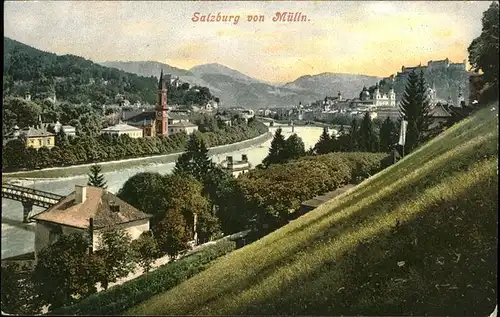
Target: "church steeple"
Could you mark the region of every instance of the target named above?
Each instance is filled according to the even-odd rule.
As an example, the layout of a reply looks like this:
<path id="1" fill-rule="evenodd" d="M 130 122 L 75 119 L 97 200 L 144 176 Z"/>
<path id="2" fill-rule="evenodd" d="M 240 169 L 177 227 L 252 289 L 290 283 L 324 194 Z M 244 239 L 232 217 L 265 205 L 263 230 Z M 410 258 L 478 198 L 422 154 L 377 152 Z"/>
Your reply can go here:
<path id="1" fill-rule="evenodd" d="M 163 69 L 161 69 L 161 73 L 159 79 L 158 86 L 158 90 L 164 89 L 165 87 L 164 88 L 163 73 Z"/>
<path id="2" fill-rule="evenodd" d="M 167 136 L 168 134 L 167 106 L 167 91 L 164 80 L 163 73 L 163 68 L 159 77 L 158 90 L 158 99 L 156 107 L 156 115 L 155 126 L 156 134 L 160 136 Z"/>

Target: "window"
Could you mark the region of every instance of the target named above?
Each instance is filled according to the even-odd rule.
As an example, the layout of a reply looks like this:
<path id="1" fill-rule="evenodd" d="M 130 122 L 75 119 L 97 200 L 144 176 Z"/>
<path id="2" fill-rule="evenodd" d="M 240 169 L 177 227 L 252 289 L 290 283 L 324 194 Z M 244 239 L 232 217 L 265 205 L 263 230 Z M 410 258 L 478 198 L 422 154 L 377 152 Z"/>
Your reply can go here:
<path id="1" fill-rule="evenodd" d="M 38 139 L 39 145 L 40 146 L 42 146 L 42 139 Z"/>
<path id="2" fill-rule="evenodd" d="M 47 144 L 50 145 L 51 144 L 50 140 L 51 141 L 49 137 L 47 140 Z"/>

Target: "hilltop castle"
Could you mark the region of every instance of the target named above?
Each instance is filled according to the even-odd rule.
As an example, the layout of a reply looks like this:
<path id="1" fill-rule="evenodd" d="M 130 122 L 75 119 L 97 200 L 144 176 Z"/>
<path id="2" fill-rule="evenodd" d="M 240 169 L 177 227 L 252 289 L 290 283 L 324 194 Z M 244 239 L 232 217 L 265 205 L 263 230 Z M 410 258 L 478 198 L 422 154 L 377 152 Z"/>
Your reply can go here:
<path id="1" fill-rule="evenodd" d="M 402 66 L 401 71 L 397 73 L 397 76 L 406 76 L 413 71 L 419 72 L 421 70 L 425 72 L 440 71 L 449 69 L 454 70 L 459 70 L 466 71 L 466 59 L 461 63 L 451 63 L 449 59 L 447 58 L 443 60 L 433 61 L 428 61 L 427 66 L 420 65 L 412 67 L 408 67 Z"/>

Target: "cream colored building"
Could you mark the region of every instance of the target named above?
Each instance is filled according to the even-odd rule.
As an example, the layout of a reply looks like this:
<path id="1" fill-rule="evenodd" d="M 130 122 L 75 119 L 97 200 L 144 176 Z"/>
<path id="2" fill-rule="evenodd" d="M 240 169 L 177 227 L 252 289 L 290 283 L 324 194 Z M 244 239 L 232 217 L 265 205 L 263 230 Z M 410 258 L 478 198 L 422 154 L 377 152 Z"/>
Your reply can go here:
<path id="1" fill-rule="evenodd" d="M 47 131 L 46 129 L 40 128 L 28 127 L 30 128 L 24 129 L 19 131 L 19 135 L 24 136 L 26 140 L 26 147 L 31 147 L 37 149 L 44 147 L 51 148 L 55 146 L 55 134 Z"/>
<path id="2" fill-rule="evenodd" d="M 121 123 L 118 124 L 113 126 L 111 126 L 101 130 L 101 134 L 106 134 L 119 136 L 122 135 L 127 135 L 132 138 L 142 138 L 143 136 L 143 130 L 140 128 L 135 127 L 127 124 Z"/>
<path id="3" fill-rule="evenodd" d="M 184 132 L 189 135 L 197 131 L 198 131 L 198 126 L 195 124 L 188 122 L 180 122 L 176 123 L 170 124 L 168 126 L 168 131 L 169 135 Z"/>
<path id="4" fill-rule="evenodd" d="M 142 212 L 104 189 L 95 187 L 76 185 L 75 191 L 70 194 L 48 209 L 33 217 L 36 222 L 35 233 L 35 259 L 40 251 L 54 243 L 62 234 L 80 233 L 89 237 L 89 248 L 90 246 L 90 239 L 89 228 L 92 221 L 92 247 L 94 251 L 100 249 L 100 238 L 103 231 L 109 228 L 119 228 L 123 229 L 130 234 L 132 240 L 137 239 L 143 232 L 150 231 L 149 220 L 152 216 Z"/>
<path id="5" fill-rule="evenodd" d="M 251 165 L 248 161 L 248 158 L 246 154 L 242 154 L 242 158 L 241 161 L 235 161 L 232 156 L 227 156 L 225 161 L 223 161 L 220 165 L 222 169 L 236 177 L 247 172 L 251 169 Z"/>

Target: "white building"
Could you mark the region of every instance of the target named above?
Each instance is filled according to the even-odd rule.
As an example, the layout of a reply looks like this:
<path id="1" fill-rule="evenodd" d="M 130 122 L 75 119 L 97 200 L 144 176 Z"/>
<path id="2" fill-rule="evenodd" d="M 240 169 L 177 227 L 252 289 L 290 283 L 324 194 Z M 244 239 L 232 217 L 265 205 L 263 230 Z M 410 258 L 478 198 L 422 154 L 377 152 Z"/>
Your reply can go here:
<path id="1" fill-rule="evenodd" d="M 143 136 L 143 130 L 139 128 L 126 124 L 123 123 L 119 123 L 119 124 L 112 126 L 106 128 L 101 130 L 101 134 L 105 134 L 118 136 L 123 135 L 127 135 L 132 138 L 142 138 Z"/>
<path id="2" fill-rule="evenodd" d="M 251 109 L 243 109 L 245 110 L 241 110 L 239 114 L 240 114 L 241 117 L 247 120 L 253 118 L 255 115 L 253 110 Z"/>
<path id="3" fill-rule="evenodd" d="M 176 123 L 170 124 L 168 126 L 168 131 L 169 135 L 184 132 L 189 135 L 197 131 L 198 131 L 198 126 L 195 124 L 188 122 L 180 122 Z"/>
<path id="4" fill-rule="evenodd" d="M 111 228 L 120 228 L 128 232 L 133 240 L 137 239 L 144 232 L 149 231 L 150 227 L 149 220 L 152 216 L 141 211 L 130 205 L 113 194 L 101 188 L 77 185 L 75 185 L 75 191 L 70 194 L 51 207 L 32 218 L 36 221 L 35 234 L 35 259 L 40 251 L 44 248 L 51 245 L 63 234 L 79 233 L 85 235 L 89 238 L 89 248 L 91 245 L 94 251 L 100 249 L 100 239 L 102 231 Z M 91 226 L 93 230 L 88 230 Z"/>
<path id="5" fill-rule="evenodd" d="M 66 135 L 75 137 L 76 135 L 76 128 L 70 125 L 63 125 L 62 124 L 61 129 Z"/>
<path id="6" fill-rule="evenodd" d="M 232 174 L 234 177 L 238 177 L 241 174 L 243 174 L 247 172 L 251 169 L 251 165 L 248 161 L 248 158 L 246 154 L 242 154 L 242 158 L 241 161 L 234 161 L 232 156 L 227 156 L 225 161 L 223 161 L 220 165 L 223 170 L 227 172 Z"/>

